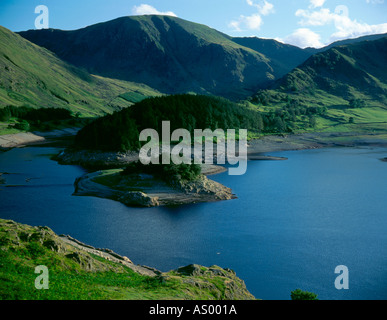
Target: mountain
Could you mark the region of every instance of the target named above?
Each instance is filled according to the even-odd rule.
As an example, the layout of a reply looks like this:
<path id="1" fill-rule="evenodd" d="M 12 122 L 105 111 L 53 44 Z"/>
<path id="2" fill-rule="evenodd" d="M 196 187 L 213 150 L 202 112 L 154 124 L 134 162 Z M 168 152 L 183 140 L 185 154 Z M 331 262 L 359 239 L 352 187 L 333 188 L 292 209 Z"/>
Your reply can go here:
<path id="1" fill-rule="evenodd" d="M 277 82 L 274 88 L 287 92 L 313 94 L 313 90 L 320 90 L 332 95 L 342 98 L 346 100 L 359 98 L 367 100 L 372 100 L 380 102 L 387 103 L 387 36 L 377 40 L 357 42 L 352 44 L 337 46 L 320 53 L 313 55 L 298 67 Z"/>
<path id="2" fill-rule="evenodd" d="M 110 79 L 91 75 L 86 71 L 64 62 L 46 49 L 39 47 L 7 29 L 0 26 L 0 108 L 8 105 L 17 106 L 63 108 L 88 116 L 100 115 L 131 104 L 129 93 L 146 96 L 152 96 L 161 94 L 147 86 L 123 81 Z M 123 94 L 122 98 L 117 96 Z"/>
<path id="3" fill-rule="evenodd" d="M 192 92 L 203 94 L 217 95 L 236 100 L 247 98 L 262 88 L 266 88 L 279 79 L 289 73 L 288 80 L 305 67 L 304 62 L 314 54 L 322 54 L 345 43 L 356 43 L 363 40 L 379 39 L 382 35 L 369 36 L 335 43 L 328 47 L 320 49 L 302 49 L 273 40 L 256 38 L 234 38 L 203 25 L 168 16 L 149 15 L 124 17 L 72 31 L 66 31 L 50 29 L 42 30 L 31 30 L 18 33 L 23 37 L 41 47 L 33 46 L 30 42 L 23 42 L 20 37 L 6 35 L 6 29 L 2 29 L 0 40 L 7 44 L 0 48 L 0 60 L 5 70 L 21 66 L 14 72 L 5 72 L 1 74 L 0 93 L 3 104 L 55 106 L 70 106 L 83 112 L 89 112 L 93 109 L 100 109 L 106 112 L 132 104 L 148 96 L 158 95 L 160 91 L 169 94 Z M 52 53 L 40 47 L 48 48 Z"/>
<path id="4" fill-rule="evenodd" d="M 235 37 L 231 39 L 236 43 L 249 48 L 264 55 L 268 58 L 273 69 L 275 77 L 279 78 L 285 75 L 293 69 L 302 63 L 311 56 L 312 53 L 308 50 L 302 49 L 298 47 L 292 45 L 281 43 L 275 40 L 269 39 L 265 39 L 254 37 Z"/>
<path id="5" fill-rule="evenodd" d="M 38 45 L 47 48 L 66 61 L 83 68 L 91 73 L 122 80 L 144 83 L 165 93 L 179 93 L 192 92 L 217 95 L 238 99 L 251 95 L 261 86 L 289 72 L 298 62 L 303 61 L 305 55 L 295 58 L 303 50 L 290 46 L 281 46 L 273 51 L 281 51 L 282 47 L 287 49 L 284 54 L 274 52 L 275 63 L 271 62 L 270 48 L 265 51 L 266 55 L 254 50 L 254 46 L 241 39 L 236 39 L 203 25 L 168 16 L 149 15 L 124 17 L 72 31 L 50 30 L 30 30 L 19 34 Z M 281 57 L 290 53 L 291 67 L 279 61 Z"/>
<path id="6" fill-rule="evenodd" d="M 341 40 L 334 42 L 329 45 L 319 49 L 310 48 L 306 48 L 306 50 L 313 54 L 316 53 L 325 51 L 330 49 L 334 47 L 340 46 L 353 44 L 366 41 L 372 41 L 377 40 L 383 38 L 387 36 L 387 33 L 383 34 L 377 34 L 373 35 L 363 36 L 356 38 Z"/>
<path id="7" fill-rule="evenodd" d="M 324 132 L 362 132 L 366 133 L 385 132 L 387 127 L 387 36 L 374 40 L 370 40 L 337 46 L 313 55 L 299 66 L 280 79 L 276 81 L 265 90 L 260 90 L 249 99 L 251 106 L 264 114 L 278 117 L 285 126 L 279 125 L 278 128 L 284 127 L 293 132 L 315 131 Z"/>
<path id="8" fill-rule="evenodd" d="M 71 31 L 51 29 L 26 31 L 18 33 L 30 41 L 53 52 L 62 59 L 93 74 L 111 78 L 145 84 L 162 92 L 170 94 L 191 92 L 216 95 L 236 100 L 245 98 L 287 74 L 314 54 L 342 44 L 342 42 L 335 43 L 328 47 L 320 49 L 303 49 L 273 40 L 256 38 L 234 38 L 204 25 L 169 16 L 147 15 L 145 16 L 129 16 Z M 347 43 L 354 43 L 363 39 L 349 39 Z"/>

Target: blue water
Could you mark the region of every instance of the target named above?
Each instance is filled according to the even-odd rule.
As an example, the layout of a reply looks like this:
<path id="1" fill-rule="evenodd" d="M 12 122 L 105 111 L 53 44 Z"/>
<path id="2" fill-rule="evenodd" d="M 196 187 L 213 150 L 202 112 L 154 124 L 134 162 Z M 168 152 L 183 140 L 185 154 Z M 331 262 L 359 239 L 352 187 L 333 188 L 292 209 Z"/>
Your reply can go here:
<path id="1" fill-rule="evenodd" d="M 78 166 L 62 166 L 49 159 L 49 155 L 59 152 L 56 148 L 29 147 L 0 154 L 0 172 L 12 173 L 4 176 L 7 185 L 0 185 L 0 217 L 27 224 L 50 226 L 57 234 L 68 234 L 84 242 L 97 247 L 109 248 L 122 255 L 128 256 L 134 263 L 151 266 L 166 271 L 188 264 L 195 263 L 209 266 L 215 264 L 235 270 L 238 276 L 245 280 L 247 287 L 258 299 L 289 299 L 291 290 L 299 288 L 317 293 L 320 299 L 387 299 L 387 163 L 378 160 L 387 156 L 387 148 L 340 148 L 274 153 L 270 155 L 288 157 L 289 161 L 263 161 L 249 162 L 247 175 L 239 176 L 229 176 L 225 173 L 210 177 L 233 189 L 239 199 L 228 201 L 181 206 L 177 208 L 130 208 L 114 201 L 89 197 L 72 196 L 74 179 L 86 172 Z M 337 290 L 334 285 L 337 276 L 334 272 L 337 265 L 346 265 L 349 270 L 349 290 Z"/>

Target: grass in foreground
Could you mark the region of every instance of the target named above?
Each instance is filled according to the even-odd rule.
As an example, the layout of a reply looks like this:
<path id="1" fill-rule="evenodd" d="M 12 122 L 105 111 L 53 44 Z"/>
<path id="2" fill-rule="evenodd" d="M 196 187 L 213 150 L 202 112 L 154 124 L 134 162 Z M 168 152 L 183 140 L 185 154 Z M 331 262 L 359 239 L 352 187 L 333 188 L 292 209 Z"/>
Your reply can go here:
<path id="1" fill-rule="evenodd" d="M 149 300 L 215 300 L 245 300 L 255 299 L 247 290 L 243 281 L 236 277 L 233 271 L 215 266 L 209 268 L 194 265 L 165 273 L 160 273 L 157 277 L 146 276 L 135 272 L 125 265 L 107 260 L 76 248 L 64 242 L 50 229 L 46 227 L 33 227 L 5 220 L 0 220 L 0 300 Z M 43 264 L 49 271 L 49 290 L 39 290 L 35 288 L 35 280 L 38 275 L 34 273 L 35 267 Z"/>

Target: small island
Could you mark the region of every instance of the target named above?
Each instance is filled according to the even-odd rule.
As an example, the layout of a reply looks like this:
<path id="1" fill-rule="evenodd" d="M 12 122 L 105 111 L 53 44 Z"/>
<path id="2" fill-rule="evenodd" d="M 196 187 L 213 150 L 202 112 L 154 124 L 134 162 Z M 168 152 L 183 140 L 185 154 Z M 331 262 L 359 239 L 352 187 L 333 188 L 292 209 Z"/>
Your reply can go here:
<path id="1" fill-rule="evenodd" d="M 211 174 L 225 170 L 224 168 L 212 165 L 176 165 L 172 164 L 168 165 L 143 165 L 139 162 L 132 162 L 124 169 L 113 169 L 101 170 L 86 174 L 76 180 L 74 185 L 75 189 L 74 195 L 81 196 L 93 196 L 115 200 L 120 202 L 128 206 L 143 207 L 172 206 L 204 202 L 210 202 L 235 199 L 236 198 L 231 189 L 226 187 L 219 183 L 209 179 L 206 175 Z"/>

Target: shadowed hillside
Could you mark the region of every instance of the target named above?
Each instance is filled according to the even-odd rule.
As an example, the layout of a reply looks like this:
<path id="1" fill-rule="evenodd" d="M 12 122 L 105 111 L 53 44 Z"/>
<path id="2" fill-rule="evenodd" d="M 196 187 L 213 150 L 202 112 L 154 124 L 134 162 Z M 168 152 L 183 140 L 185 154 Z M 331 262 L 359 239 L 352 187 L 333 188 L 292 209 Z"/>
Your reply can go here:
<path id="1" fill-rule="evenodd" d="M 361 42 L 353 44 L 335 47 L 324 52 L 316 54 L 311 57 L 297 68 L 287 75 L 277 83 L 276 88 L 286 91 L 293 92 L 311 92 L 315 89 L 319 89 L 331 94 L 348 100 L 354 98 L 361 97 L 367 100 L 377 100 L 382 102 L 386 102 L 387 92 L 387 36 L 378 40 Z"/>
<path id="2" fill-rule="evenodd" d="M 248 96 L 257 90 L 259 86 L 276 78 L 277 72 L 270 63 L 270 59 L 260 53 L 236 43 L 229 36 L 203 25 L 186 21 L 175 17 L 150 15 L 125 17 L 73 31 L 49 30 L 33 30 L 19 33 L 25 38 L 56 53 L 59 57 L 78 66 L 86 68 L 90 72 L 109 77 L 142 83 L 167 93 L 183 93 L 192 91 L 199 93 L 219 95 L 231 98 L 239 98 Z"/>

